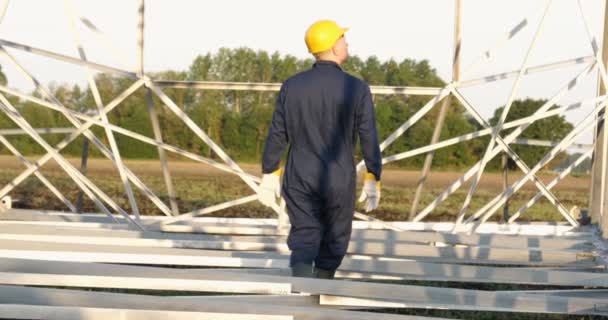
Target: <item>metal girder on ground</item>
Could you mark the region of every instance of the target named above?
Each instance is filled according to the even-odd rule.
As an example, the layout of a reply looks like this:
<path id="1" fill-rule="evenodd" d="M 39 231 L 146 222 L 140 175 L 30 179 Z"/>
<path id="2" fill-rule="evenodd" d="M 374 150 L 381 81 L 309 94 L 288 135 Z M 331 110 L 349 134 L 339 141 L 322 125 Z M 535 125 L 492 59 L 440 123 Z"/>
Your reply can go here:
<path id="1" fill-rule="evenodd" d="M 518 268 L 510 267 L 489 267 L 431 263 L 412 261 L 374 260 L 354 259 L 347 256 L 339 270 L 339 277 L 372 279 L 376 276 L 380 279 L 384 276 L 388 279 L 397 279 L 485 283 L 503 283 L 587 287 L 608 288 L 608 277 L 605 273 L 591 272 L 567 271 Z M 42 285 L 60 285 L 55 281 L 61 281 L 61 286 L 85 286 L 81 284 L 93 282 L 80 282 L 75 278 L 52 278 L 51 275 L 87 276 L 94 280 L 104 276 L 107 282 L 96 282 L 95 287 L 116 287 L 136 289 L 162 289 L 162 283 L 168 279 L 176 279 L 180 281 L 190 279 L 207 281 L 206 285 L 190 291 L 215 291 L 224 283 L 204 274 L 199 276 L 196 269 L 175 269 L 168 273 L 166 269 L 148 266 L 127 266 L 90 263 L 26 259 L 1 258 L 0 272 L 16 274 L 39 274 L 37 281 Z M 285 294 L 286 287 L 272 286 L 265 282 L 247 281 L 248 287 L 238 288 L 227 287 L 226 292 L 259 292 L 265 291 Z M 3 276 L 0 283 L 27 285 L 26 278 L 12 278 Z M 266 271 L 259 269 L 252 273 L 260 272 L 275 275 L 289 275 L 290 271 L 286 269 L 278 269 Z M 175 288 L 191 286 L 188 284 L 177 283 L 169 286 L 166 290 L 186 290 Z M 124 283 L 124 278 L 135 278 L 135 283 Z M 230 270 L 245 274 L 249 269 Z M 144 283 L 140 278 L 151 279 L 150 283 Z M 30 278 L 32 282 L 37 278 Z"/>
<path id="2" fill-rule="evenodd" d="M 459 310 L 524 312 L 536 312 L 608 315 L 608 310 L 604 311 L 598 307 L 608 305 L 604 299 L 586 299 L 526 294 L 515 295 L 498 291 L 487 291 L 429 287 L 393 284 L 314 279 L 261 275 L 247 275 L 243 278 L 282 282 L 290 282 L 294 291 L 314 294 L 353 298 L 359 298 L 373 301 L 386 302 L 401 302 L 412 308 L 447 308 Z M 222 277 L 221 272 L 209 270 L 210 273 L 216 274 L 218 278 Z M 231 273 L 236 277 L 243 276 L 236 272 L 223 272 L 227 274 Z M 362 303 L 359 307 L 366 305 Z"/>
<path id="3" fill-rule="evenodd" d="M 153 247 L 154 242 L 162 243 L 162 240 L 142 239 L 140 246 L 135 246 L 138 240 L 132 239 L 133 246 L 126 246 L 122 244 L 125 240 L 107 238 L 103 241 L 94 237 L 29 236 L 31 240 L 25 241 L 28 236 L 5 236 L 0 245 L 0 256 L 9 257 L 32 257 L 36 254 L 49 255 L 51 251 L 74 256 L 79 254 L 96 259 L 109 259 L 108 262 L 144 261 L 149 258 L 155 257 L 157 264 L 173 264 L 167 261 L 175 258 L 175 265 L 212 265 L 229 266 L 240 262 L 234 258 L 259 258 L 249 267 L 258 267 L 267 263 L 264 259 L 287 259 L 288 249 L 284 243 L 275 243 L 215 241 L 174 242 L 180 247 L 190 247 L 208 250 L 192 250 L 171 248 L 171 241 L 165 241 L 163 247 Z M 590 266 L 595 264 L 594 254 L 590 253 L 571 251 L 544 251 L 523 249 L 467 247 L 434 247 L 429 245 L 403 244 L 392 242 L 354 242 L 348 248 L 348 254 L 389 257 L 399 259 L 412 259 L 437 262 L 453 263 L 502 264 L 540 266 L 557 266 L 561 265 Z M 276 250 L 276 253 L 257 253 L 246 251 Z M 200 256 L 219 257 L 205 262 Z M 7 240 L 12 237 L 23 240 Z M 221 257 L 227 257 L 225 261 Z"/>
<path id="4" fill-rule="evenodd" d="M 61 306 L 20 304 L 0 304 L 0 316 L 12 319 L 22 319 L 26 320 L 33 319 L 62 320 L 95 320 L 118 319 L 141 320 L 191 320 L 191 319 L 204 320 L 292 320 L 293 316 L 277 316 L 253 314 L 225 313 L 201 312 L 170 311 L 166 310 L 138 310 L 135 305 L 132 309 L 122 308 L 98 308 L 71 306 Z"/>
<path id="5" fill-rule="evenodd" d="M 387 230 L 353 229 L 351 239 L 352 245 L 362 245 L 366 243 L 403 244 L 428 244 L 440 246 L 451 245 L 470 246 L 488 248 L 539 249 L 551 251 L 569 251 L 586 252 L 594 248 L 590 239 L 569 239 L 534 236 L 484 235 L 473 235 L 415 231 L 403 231 L 399 232 Z M 7 223 L 0 220 L 0 235 L 12 235 L 16 237 L 20 235 L 45 236 L 116 238 L 151 240 L 160 240 L 157 245 L 162 246 L 164 241 L 169 245 L 172 244 L 166 241 L 175 241 L 175 245 L 182 241 L 212 241 L 237 242 L 285 243 L 285 236 L 257 236 L 233 234 L 177 233 L 162 232 L 149 230 L 145 232 L 141 232 L 133 230 L 124 230 L 97 228 L 78 228 L 67 226 L 53 226 Z M 124 245 L 138 245 L 125 241 Z M 268 229 L 274 228 L 270 225 Z"/>
<path id="6" fill-rule="evenodd" d="M 185 270 L 175 270 L 156 268 L 98 264 L 32 260 L 4 259 L 0 258 L 0 283 L 6 285 L 52 286 L 61 287 L 110 288 L 173 291 L 241 293 L 270 294 L 291 294 L 291 286 L 286 283 L 270 283 L 251 281 L 238 281 L 220 280 L 205 276 L 197 276 L 196 272 L 190 273 Z"/>
<path id="7" fill-rule="evenodd" d="M 204 296 L 196 298 L 168 297 L 160 297 L 130 294 L 125 294 L 37 288 L 32 288 L 9 286 L 0 286 L 0 305 L 8 304 L 48 305 L 51 300 L 54 306 L 75 306 L 97 308 L 117 308 L 147 310 L 157 310 L 226 313 L 232 314 L 236 312 L 245 315 L 258 315 L 291 316 L 297 320 L 328 320 L 332 319 L 349 320 L 360 320 L 373 318 L 379 320 L 406 320 L 421 319 L 417 316 L 393 315 L 389 314 L 340 310 L 334 310 L 323 307 L 305 307 L 284 305 L 272 303 L 265 304 L 259 303 L 249 303 L 241 301 L 215 301 Z M 434 320 L 439 318 L 427 318 L 422 319 Z"/>
<path id="8" fill-rule="evenodd" d="M 553 222 L 535 222 L 506 224 L 487 222 L 479 227 L 473 234 L 482 236 L 501 235 L 512 235 L 528 239 L 528 237 L 539 238 L 590 241 L 595 233 L 594 229 L 589 227 L 573 227 L 567 223 Z M 43 211 L 12 208 L 1 213 L 0 218 L 4 224 L 71 226 L 82 228 L 96 228 L 127 229 L 128 226 L 118 224 L 100 214 L 77 214 L 55 211 Z M 176 233 L 200 232 L 204 233 L 266 235 L 278 235 L 277 231 L 270 230 L 277 227 L 277 219 L 248 218 L 197 217 L 188 222 L 182 222 L 171 225 Z M 396 227 L 404 231 L 422 231 L 437 232 L 443 234 L 453 229 L 453 222 L 416 222 L 396 221 L 379 224 L 373 221 L 353 221 L 353 229 L 371 229 L 376 230 L 385 229 L 384 225 L 388 224 Z M 142 216 L 142 223 L 150 230 L 161 230 L 161 223 L 171 218 L 159 216 Z M 118 221 L 122 217 L 116 217 Z"/>

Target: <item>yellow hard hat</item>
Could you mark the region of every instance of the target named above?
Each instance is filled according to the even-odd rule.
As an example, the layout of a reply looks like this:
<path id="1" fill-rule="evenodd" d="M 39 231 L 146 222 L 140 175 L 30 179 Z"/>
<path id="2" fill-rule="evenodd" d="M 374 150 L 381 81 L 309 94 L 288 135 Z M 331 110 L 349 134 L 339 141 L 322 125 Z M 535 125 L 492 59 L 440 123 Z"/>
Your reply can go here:
<path id="1" fill-rule="evenodd" d="M 326 51 L 332 48 L 336 42 L 349 28 L 340 28 L 334 21 L 328 20 L 319 20 L 311 25 L 306 32 L 305 37 L 305 42 L 310 53 L 314 54 Z"/>

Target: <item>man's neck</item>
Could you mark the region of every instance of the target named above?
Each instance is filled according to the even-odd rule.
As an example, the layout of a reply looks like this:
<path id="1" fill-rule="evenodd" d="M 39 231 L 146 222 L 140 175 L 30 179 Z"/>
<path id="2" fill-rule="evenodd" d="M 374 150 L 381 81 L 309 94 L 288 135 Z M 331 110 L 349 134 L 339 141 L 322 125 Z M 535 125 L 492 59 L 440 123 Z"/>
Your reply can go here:
<path id="1" fill-rule="evenodd" d="M 315 60 L 318 62 L 321 61 L 326 61 L 333 62 L 339 65 L 340 67 L 342 64 L 343 63 L 336 58 L 334 57 L 321 57 Z"/>

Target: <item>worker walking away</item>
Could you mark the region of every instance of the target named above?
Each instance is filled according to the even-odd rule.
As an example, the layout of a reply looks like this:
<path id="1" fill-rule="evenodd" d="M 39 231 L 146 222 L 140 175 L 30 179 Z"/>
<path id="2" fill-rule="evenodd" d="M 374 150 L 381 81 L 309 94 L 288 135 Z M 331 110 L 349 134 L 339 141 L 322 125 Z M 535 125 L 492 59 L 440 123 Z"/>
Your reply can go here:
<path id="1" fill-rule="evenodd" d="M 356 172 L 354 154 L 358 137 L 360 141 L 362 153 L 367 169 L 360 201 L 366 201 L 366 212 L 377 208 L 380 197 L 381 159 L 375 120 L 375 112 L 369 86 L 363 81 L 344 72 L 341 67 L 348 57 L 348 46 L 343 34 L 349 29 L 341 28 L 334 21 L 323 20 L 313 23 L 305 33 L 305 43 L 317 61 L 311 69 L 292 76 L 282 84 L 277 100 L 262 159 L 263 178 L 258 193 L 259 201 L 268 206 L 276 202 L 279 190 L 285 201 L 291 226 L 287 241 L 291 251 L 290 264 L 293 276 L 332 279 L 346 252 L 351 234 L 355 205 Z M 288 144 L 289 148 L 283 175 L 283 184 L 280 188 L 280 160 Z"/>

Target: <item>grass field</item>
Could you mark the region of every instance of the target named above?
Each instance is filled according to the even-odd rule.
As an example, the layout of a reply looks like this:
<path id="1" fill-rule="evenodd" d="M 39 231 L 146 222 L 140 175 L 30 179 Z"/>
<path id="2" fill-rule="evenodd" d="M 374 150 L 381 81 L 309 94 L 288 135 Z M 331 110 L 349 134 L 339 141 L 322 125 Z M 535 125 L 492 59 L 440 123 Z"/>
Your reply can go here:
<path id="1" fill-rule="evenodd" d="M 179 203 L 180 212 L 185 212 L 245 196 L 252 194 L 251 189 L 237 177 L 200 163 L 176 161 L 170 161 L 170 166 Z M 406 220 L 414 196 L 416 184 L 420 175 L 420 171 L 401 170 L 388 167 L 384 169 L 382 195 L 380 207 L 371 215 L 384 220 Z M 13 206 L 22 208 L 67 210 L 63 203 L 58 199 L 32 175 L 10 193 L 17 201 Z M 107 159 L 89 159 L 87 176 L 109 195 L 125 208 L 129 208 L 117 171 Z M 571 176 L 560 182 L 552 191 L 568 210 L 573 206 L 587 207 L 589 183 L 589 176 Z M 158 160 L 129 160 L 125 163 L 133 171 L 158 195 L 164 200 L 168 199 Z M 502 177 L 500 173 L 490 172 L 484 174 L 468 212 L 472 213 L 490 200 L 502 190 Z M 451 172 L 435 171 L 428 176 L 419 210 L 428 204 L 451 183 L 462 176 L 462 172 Z M 57 164 L 51 161 L 42 168 L 42 173 L 72 201 L 76 201 L 79 189 Z M 452 221 L 459 210 L 468 190 L 468 183 L 451 196 L 427 217 L 427 221 Z M 559 212 L 544 198 L 523 214 L 519 221 L 546 221 L 563 219 Z M 215 216 L 234 217 L 273 217 L 274 213 L 255 202 L 211 214 Z M 15 157 L 0 156 L 0 184 L 5 185 L 25 168 Z M 529 181 L 509 202 L 510 213 L 514 212 L 539 191 Z M 143 214 L 157 215 L 161 213 L 141 192 L 137 191 L 138 206 Z M 251 174 L 260 175 L 260 164 L 242 164 L 242 168 Z M 545 172 L 538 177 L 546 184 L 555 177 L 555 173 Z M 84 204 L 84 211 L 89 212 L 99 211 L 87 198 Z M 521 176 L 521 172 L 511 172 L 508 177 L 511 183 Z M 78 168 L 80 159 L 69 159 Z M 502 215 L 498 212 L 493 219 L 497 219 Z"/>

